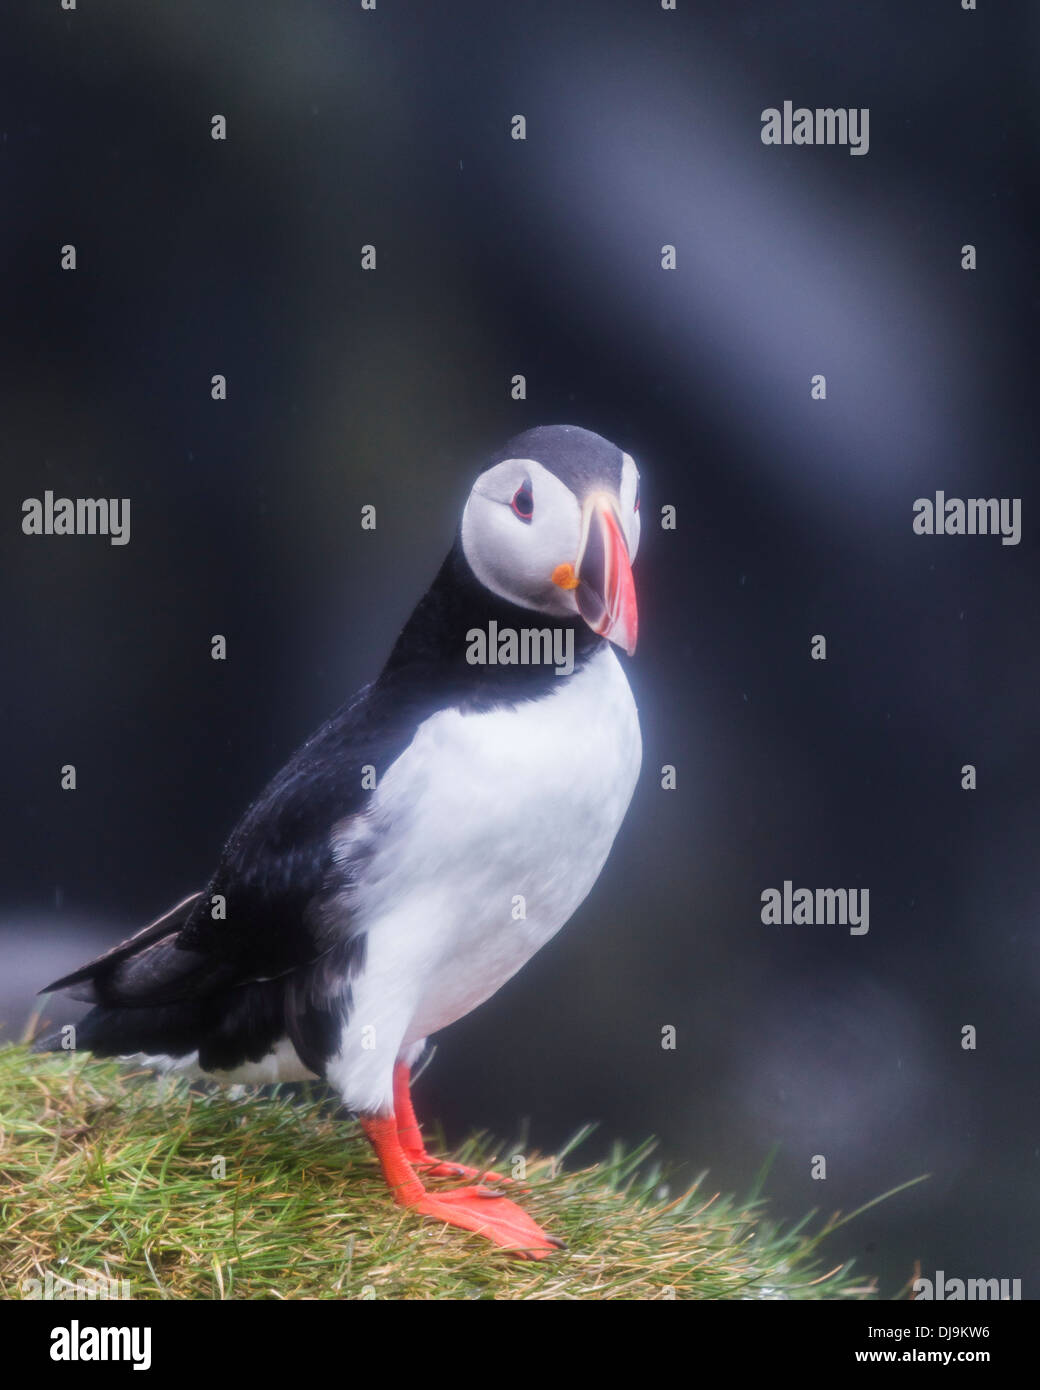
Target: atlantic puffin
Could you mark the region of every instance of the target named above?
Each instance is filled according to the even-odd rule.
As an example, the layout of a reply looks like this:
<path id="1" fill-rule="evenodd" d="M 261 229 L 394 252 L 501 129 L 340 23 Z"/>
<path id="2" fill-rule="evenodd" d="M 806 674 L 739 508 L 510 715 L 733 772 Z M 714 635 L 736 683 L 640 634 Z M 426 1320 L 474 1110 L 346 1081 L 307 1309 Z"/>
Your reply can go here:
<path id="1" fill-rule="evenodd" d="M 232 1083 L 324 1079 L 359 1118 L 397 1204 L 436 1220 L 480 1234 L 517 1256 L 540 1259 L 561 1244 L 496 1187 L 500 1176 L 441 1162 L 426 1151 L 410 1096 L 410 1073 L 430 1037 L 487 1000 L 568 921 L 597 881 L 632 797 L 642 759 L 637 707 L 613 645 L 633 654 L 638 631 L 632 567 L 640 535 L 638 471 L 631 455 L 586 429 L 564 425 L 528 429 L 494 454 L 471 488 L 452 549 L 394 645 L 379 676 L 310 736 L 250 807 L 229 836 L 210 882 L 123 943 L 46 987 L 95 1005 L 76 1026 L 76 1048 Z M 505 644 L 502 635 L 534 632 L 554 641 Z M 423 1179 L 468 1178 L 469 1186 L 429 1189 Z M 61 1047 L 60 1029 L 35 1044 L 40 1051 Z"/>

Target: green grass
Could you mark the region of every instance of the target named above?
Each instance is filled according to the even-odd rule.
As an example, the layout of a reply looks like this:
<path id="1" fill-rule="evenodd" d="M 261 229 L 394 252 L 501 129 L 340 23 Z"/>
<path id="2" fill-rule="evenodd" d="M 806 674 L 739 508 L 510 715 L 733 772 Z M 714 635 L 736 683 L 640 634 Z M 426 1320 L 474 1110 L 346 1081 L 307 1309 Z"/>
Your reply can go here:
<path id="1" fill-rule="evenodd" d="M 131 1296 L 140 1299 L 237 1299 L 464 1298 L 540 1299 L 869 1298 L 875 1287 L 844 1263 L 828 1270 L 819 1260 L 819 1242 L 843 1223 L 834 1218 L 810 1235 L 811 1216 L 788 1230 L 766 1219 L 758 1193 L 743 1201 L 713 1193 L 702 1180 L 680 1195 L 663 1193 L 661 1173 L 648 1162 L 649 1145 L 594 1166 L 572 1169 L 564 1156 L 528 1160 L 526 1187 L 518 1200 L 569 1249 L 543 1262 L 517 1262 L 475 1236 L 420 1219 L 392 1205 L 368 1145 L 353 1122 L 337 1117 L 322 1087 L 301 1095 L 286 1088 L 232 1092 L 203 1089 L 89 1057 L 31 1054 L 20 1046 L 0 1048 L 0 1297 L 19 1298 L 26 1277 L 129 1279 Z M 476 1137 L 451 1155 L 462 1162 L 487 1163 L 494 1153 Z M 212 1176 L 219 1156 L 225 1160 L 226 1176 Z"/>

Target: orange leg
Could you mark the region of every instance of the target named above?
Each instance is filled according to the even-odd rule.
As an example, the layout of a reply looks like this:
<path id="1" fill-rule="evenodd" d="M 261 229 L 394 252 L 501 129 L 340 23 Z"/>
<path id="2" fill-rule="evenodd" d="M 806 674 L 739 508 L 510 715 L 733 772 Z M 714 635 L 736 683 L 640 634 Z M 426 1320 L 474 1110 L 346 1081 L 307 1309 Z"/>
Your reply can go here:
<path id="1" fill-rule="evenodd" d="M 443 1162 L 426 1152 L 420 1126 L 415 1115 L 410 1092 L 410 1069 L 404 1062 L 398 1062 L 394 1069 L 394 1112 L 401 1148 L 413 1168 L 428 1177 L 455 1177 L 491 1181 L 497 1183 L 511 1183 L 510 1179 L 490 1170 L 483 1170 L 460 1164 Z"/>
<path id="2" fill-rule="evenodd" d="M 410 1103 L 405 1113 L 388 1116 L 360 1116 L 361 1124 L 377 1155 L 386 1181 L 397 1204 L 444 1223 L 480 1234 L 518 1257 L 540 1259 L 562 1246 L 562 1242 L 546 1233 L 516 1204 L 493 1190 L 480 1186 L 471 1186 L 432 1193 L 425 1188 L 404 1146 L 402 1131 L 421 1147 L 421 1138 Z M 407 1072 L 405 1068 L 404 1085 L 407 1092 Z"/>

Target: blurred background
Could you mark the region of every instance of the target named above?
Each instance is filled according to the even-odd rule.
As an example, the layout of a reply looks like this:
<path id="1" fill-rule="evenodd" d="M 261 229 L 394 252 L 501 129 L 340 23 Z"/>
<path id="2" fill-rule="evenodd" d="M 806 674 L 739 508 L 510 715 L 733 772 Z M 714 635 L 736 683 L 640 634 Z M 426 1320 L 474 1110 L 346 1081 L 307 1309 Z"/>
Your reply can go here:
<path id="1" fill-rule="evenodd" d="M 778 1217 L 851 1208 L 922 1172 L 931 1180 L 867 1213 L 828 1242 L 835 1263 L 851 1253 L 892 1297 L 913 1274 L 1021 1278 L 1026 1298 L 1040 1288 L 1037 865 L 1040 794 L 1037 514 L 1037 11 L 1008 6 L 807 3 L 579 0 L 490 5 L 484 0 L 380 0 L 374 13 L 342 0 L 94 0 L 71 14 L 19 0 L 5 14 L 0 107 L 2 346 L 3 875 L 0 884 L 0 1028 L 17 1037 L 38 987 L 202 885 L 234 820 L 297 744 L 378 668 L 448 547 L 471 481 L 488 451 L 534 423 L 580 423 L 632 451 L 644 473 L 639 652 L 628 666 L 644 724 L 644 777 L 608 868 L 578 916 L 495 1000 L 442 1035 L 418 1103 L 455 1141 L 474 1126 L 551 1150 L 589 1119 L 600 1123 L 584 1154 L 656 1134 L 680 1181 L 709 1168 L 708 1189 L 745 1191 L 776 1145 L 767 1191 Z M 1022 543 L 913 535 L 913 500 L 935 494 L 1022 498 Z M 131 544 L 21 534 L 21 501 L 54 495 L 131 497 Z M 761 110 L 784 103 L 870 109 L 870 152 L 762 145 Z M 870 931 L 762 925 L 760 894 L 784 883 L 870 889 Z M 653 525 L 664 503 L 678 508 L 675 532 Z M 362 244 L 377 246 L 378 271 L 360 271 Z M 210 400 L 212 374 L 227 375 L 228 401 Z M 809 660 L 814 633 L 828 637 L 827 662 Z M 58 269 L 63 244 L 76 244 L 76 273 Z M 209 659 L 213 633 L 227 635 L 228 660 Z M 59 789 L 63 763 L 77 766 L 77 791 Z M 978 766 L 978 790 L 961 790 L 962 764 Z M 377 505 L 378 530 L 360 531 L 364 503 Z M 213 114 L 227 116 L 228 140 L 210 140 Z M 827 375 L 827 401 L 809 399 L 816 372 Z M 512 115 L 527 117 L 527 141 L 510 139 Z M 677 247 L 677 270 L 660 269 L 662 244 Z M 677 767 L 677 789 L 660 790 L 662 764 Z M 978 270 L 960 269 L 967 242 L 978 246 Z M 815 1154 L 827 1156 L 827 1181 L 810 1179 Z"/>

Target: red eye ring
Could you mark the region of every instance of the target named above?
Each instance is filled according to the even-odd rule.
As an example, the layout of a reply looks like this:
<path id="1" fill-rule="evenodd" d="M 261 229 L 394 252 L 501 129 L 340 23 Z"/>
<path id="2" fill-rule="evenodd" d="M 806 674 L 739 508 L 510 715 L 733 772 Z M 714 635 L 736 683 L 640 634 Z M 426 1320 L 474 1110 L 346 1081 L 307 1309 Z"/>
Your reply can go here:
<path id="1" fill-rule="evenodd" d="M 511 506 L 515 515 L 526 523 L 530 523 L 533 516 L 534 503 L 532 487 L 529 479 L 525 478 L 511 500 Z"/>

